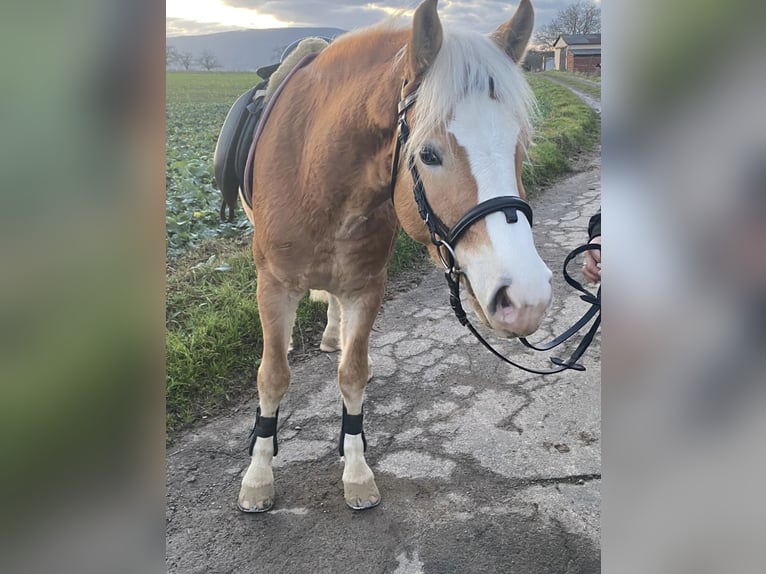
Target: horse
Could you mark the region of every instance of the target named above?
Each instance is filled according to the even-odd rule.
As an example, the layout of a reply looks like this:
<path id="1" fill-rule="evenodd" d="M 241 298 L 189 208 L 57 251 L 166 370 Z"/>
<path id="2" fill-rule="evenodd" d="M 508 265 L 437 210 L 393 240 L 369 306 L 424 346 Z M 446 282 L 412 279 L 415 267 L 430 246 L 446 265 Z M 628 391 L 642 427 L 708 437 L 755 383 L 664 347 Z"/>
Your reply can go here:
<path id="1" fill-rule="evenodd" d="M 443 28 L 437 10 L 437 0 L 424 0 L 415 10 L 411 25 L 403 28 L 388 20 L 338 37 L 284 83 L 261 132 L 252 164 L 252 208 L 241 202 L 254 227 L 252 250 L 258 274 L 256 292 L 263 334 L 263 355 L 257 372 L 258 406 L 250 447 L 251 461 L 242 481 L 237 506 L 243 512 L 265 512 L 274 506 L 275 494 L 272 459 L 277 453 L 277 410 L 290 382 L 288 350 L 299 300 L 312 289 L 328 293 L 328 320 L 320 349 L 340 352 L 338 380 L 343 403 L 339 450 L 344 459 L 343 480 L 345 503 L 354 510 L 373 508 L 382 500 L 372 471 L 365 460 L 366 441 L 363 430 L 363 396 L 371 371 L 368 353 L 369 335 L 384 296 L 387 266 L 400 228 L 426 247 L 434 262 L 448 260 L 479 320 L 501 337 L 523 337 L 537 330 L 552 299 L 551 272 L 536 252 L 531 229 L 531 212 L 515 217 L 525 204 L 521 168 L 530 134 L 530 111 L 534 101 L 520 67 L 533 28 L 534 12 L 529 0 L 521 0 L 513 16 L 489 35 Z M 460 242 L 451 244 L 439 239 L 469 211 L 473 216 L 462 222 Z"/>

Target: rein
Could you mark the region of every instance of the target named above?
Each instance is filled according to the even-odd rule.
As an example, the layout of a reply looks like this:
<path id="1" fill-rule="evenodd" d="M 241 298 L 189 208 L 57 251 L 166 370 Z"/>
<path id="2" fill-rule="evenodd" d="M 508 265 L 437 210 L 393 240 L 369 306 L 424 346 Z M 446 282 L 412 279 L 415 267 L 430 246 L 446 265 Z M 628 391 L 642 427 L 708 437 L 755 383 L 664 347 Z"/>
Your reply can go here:
<path id="1" fill-rule="evenodd" d="M 548 351 L 567 341 L 595 318 L 593 323 L 569 358 L 565 360 L 555 357 L 549 359 L 557 368 L 541 370 L 523 366 L 504 356 L 482 337 L 468 319 L 460 299 L 460 277 L 463 273 L 456 264 L 455 247 L 458 241 L 471 226 L 492 213 L 503 212 L 508 224 L 517 223 L 519 210 L 533 226 L 533 215 L 531 206 L 518 196 L 500 196 L 481 202 L 462 216 L 451 229 L 436 215 L 427 199 L 424 186 L 415 163 L 415 157 L 411 154 L 407 163 L 413 182 L 413 193 L 420 217 L 429 229 L 431 242 L 436 246 L 437 253 L 445 269 L 445 276 L 450 292 L 450 304 L 459 322 L 469 330 L 480 343 L 501 360 L 517 368 L 530 373 L 542 375 L 556 374 L 566 370 L 584 371 L 585 367 L 577 362 L 591 344 L 600 324 L 600 287 L 595 295 L 586 289 L 568 273 L 567 266 L 578 255 L 590 250 L 601 249 L 599 244 L 589 244 L 578 247 L 567 255 L 563 268 L 564 277 L 568 284 L 581 293 L 580 298 L 591 306 L 579 320 L 562 334 L 546 343 L 532 344 L 525 338 L 519 338 L 523 345 L 536 351 Z M 410 131 L 406 117 L 407 112 L 417 100 L 417 87 L 399 102 L 396 144 L 393 156 L 391 178 L 391 196 L 393 200 L 402 149 L 409 139 Z M 402 85 L 402 94 L 406 85 L 406 79 Z"/>

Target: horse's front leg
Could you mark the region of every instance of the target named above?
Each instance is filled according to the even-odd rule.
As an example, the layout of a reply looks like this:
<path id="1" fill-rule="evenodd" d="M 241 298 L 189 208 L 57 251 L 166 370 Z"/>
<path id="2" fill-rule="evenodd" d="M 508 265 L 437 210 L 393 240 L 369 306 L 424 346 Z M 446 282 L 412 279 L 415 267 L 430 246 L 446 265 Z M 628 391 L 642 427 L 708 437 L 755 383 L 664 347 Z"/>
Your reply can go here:
<path id="1" fill-rule="evenodd" d="M 276 434 L 279 404 L 287 390 L 290 379 L 287 351 L 297 308 L 301 294 L 288 292 L 266 272 L 260 272 L 256 291 L 263 334 L 263 355 L 257 378 L 259 405 L 256 423 L 250 445 L 251 462 L 243 479 L 238 501 L 238 508 L 245 512 L 265 512 L 273 506 L 275 495 L 272 460 L 277 448 Z"/>
<path id="2" fill-rule="evenodd" d="M 381 280 L 361 295 L 356 294 L 352 297 L 339 297 L 342 309 L 341 318 L 341 347 L 342 353 L 338 372 L 340 388 L 344 406 L 339 448 L 344 460 L 343 484 L 345 501 L 351 508 L 359 510 L 374 507 L 380 503 L 380 495 L 371 470 L 367 464 L 364 456 L 366 445 L 362 422 L 362 407 L 365 388 L 369 378 L 368 342 L 372 326 L 383 299 L 385 278 Z"/>

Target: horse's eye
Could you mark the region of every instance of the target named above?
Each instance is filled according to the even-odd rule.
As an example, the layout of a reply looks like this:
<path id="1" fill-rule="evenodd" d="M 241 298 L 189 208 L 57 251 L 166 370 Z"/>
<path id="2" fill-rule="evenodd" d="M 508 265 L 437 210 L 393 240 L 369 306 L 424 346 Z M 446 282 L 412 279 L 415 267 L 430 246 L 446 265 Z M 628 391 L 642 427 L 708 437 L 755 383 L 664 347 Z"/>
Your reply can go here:
<path id="1" fill-rule="evenodd" d="M 442 161 L 438 154 L 431 148 L 426 146 L 420 150 L 420 158 L 422 162 L 426 165 L 436 166 L 437 165 L 441 165 Z"/>

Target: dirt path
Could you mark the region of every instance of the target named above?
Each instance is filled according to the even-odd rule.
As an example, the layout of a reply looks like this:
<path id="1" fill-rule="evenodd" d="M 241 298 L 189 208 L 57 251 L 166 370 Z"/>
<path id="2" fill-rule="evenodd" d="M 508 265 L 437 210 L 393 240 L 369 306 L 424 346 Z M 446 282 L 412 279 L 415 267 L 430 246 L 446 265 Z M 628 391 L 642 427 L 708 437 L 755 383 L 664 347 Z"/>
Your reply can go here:
<path id="1" fill-rule="evenodd" d="M 600 115 L 601 113 L 601 99 L 582 90 L 573 82 L 569 83 L 565 77 L 561 77 L 553 78 L 549 75 L 545 75 L 544 78 L 554 83 L 565 87 L 571 91 L 588 106 Z M 600 88 L 599 84 L 586 79 L 582 79 L 578 78 L 578 80 Z"/>
<path id="2" fill-rule="evenodd" d="M 417 287 L 386 301 L 370 341 L 375 374 L 366 393 L 365 424 L 369 446 L 367 457 L 383 497 L 379 508 L 362 512 L 349 511 L 343 500 L 342 465 L 337 450 L 341 403 L 336 381 L 337 356 L 323 354 L 296 365 L 290 390 L 280 409 L 280 451 L 274 461 L 277 499 L 273 512 L 246 516 L 235 509 L 240 480 L 248 464 L 247 437 L 254 418 L 255 402 L 181 435 L 167 452 L 167 569 L 176 574 L 277 572 L 281 573 L 470 573 L 511 572 L 515 574 L 592 573 L 600 571 L 599 528 L 600 486 L 600 342 L 583 358 L 588 371 L 542 378 L 510 369 L 484 350 L 450 313 L 442 272 L 433 268 Z M 556 300 L 545 329 L 532 338 L 538 341 L 571 325 L 585 305 L 563 285 L 559 266 L 568 250 L 584 241 L 588 217 L 598 208 L 600 193 L 600 160 L 589 155 L 583 171 L 534 196 L 537 248 L 554 271 Z M 547 359 L 524 353 L 519 345 L 501 341 L 500 347 L 526 363 L 546 366 Z"/>
<path id="3" fill-rule="evenodd" d="M 600 89 L 601 85 L 600 82 L 592 80 L 587 77 L 583 75 L 578 75 L 573 78 L 571 78 L 574 83 L 580 83 L 588 85 L 592 87 Z M 564 76 L 565 80 L 570 80 L 570 76 Z"/>

